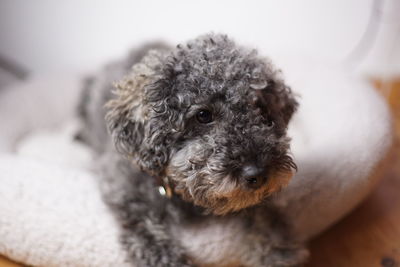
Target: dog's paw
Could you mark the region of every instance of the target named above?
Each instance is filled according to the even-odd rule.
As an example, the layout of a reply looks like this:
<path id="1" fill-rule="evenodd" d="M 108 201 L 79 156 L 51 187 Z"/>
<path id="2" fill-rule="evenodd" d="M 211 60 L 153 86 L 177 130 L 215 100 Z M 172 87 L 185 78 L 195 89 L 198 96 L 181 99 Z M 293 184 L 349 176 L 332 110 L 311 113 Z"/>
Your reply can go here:
<path id="1" fill-rule="evenodd" d="M 148 260 L 148 259 L 143 260 L 143 259 L 139 262 L 137 262 L 136 266 L 141 267 L 150 267 L 148 266 L 157 267 L 166 267 L 170 266 L 185 267 L 193 267 L 197 266 L 195 265 L 187 258 L 183 256 L 181 257 L 170 257 L 166 255 L 161 256 L 160 254 L 161 258 Z"/>
<path id="2" fill-rule="evenodd" d="M 134 255 L 135 266 L 142 267 L 150 267 L 148 266 L 157 267 L 175 266 L 184 267 L 194 267 L 195 265 L 183 252 L 181 248 L 176 246 L 172 244 L 161 244 L 159 243 L 156 245 L 153 244 L 144 248 L 139 251 L 135 251 Z"/>
<path id="3" fill-rule="evenodd" d="M 283 267 L 299 267 L 304 265 L 307 260 L 309 256 L 309 252 L 306 248 L 302 247 L 290 247 L 286 248 L 281 248 L 272 250 L 267 256 L 263 257 L 260 266 Z"/>

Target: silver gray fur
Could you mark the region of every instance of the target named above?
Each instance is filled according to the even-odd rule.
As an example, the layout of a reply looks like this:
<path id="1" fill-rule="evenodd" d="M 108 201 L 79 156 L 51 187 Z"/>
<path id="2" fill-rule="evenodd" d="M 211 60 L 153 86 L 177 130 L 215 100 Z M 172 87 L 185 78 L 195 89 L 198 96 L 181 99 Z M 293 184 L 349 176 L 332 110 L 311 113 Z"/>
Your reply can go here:
<path id="1" fill-rule="evenodd" d="M 237 45 L 225 35 L 208 34 L 173 48 L 160 44 L 149 44 L 134 52 L 125 60 L 108 66 L 103 72 L 87 81 L 79 110 L 85 126 L 79 137 L 94 147 L 99 154 L 98 166 L 102 170 L 104 199 L 109 205 L 121 227 L 121 242 L 128 253 L 130 261 L 136 266 L 194 266 L 206 264 L 217 266 L 231 265 L 244 266 L 300 266 L 307 256 L 307 251 L 290 235 L 290 223 L 286 221 L 268 200 L 269 196 L 287 184 L 296 166 L 290 157 L 289 144 L 290 140 L 286 135 L 287 125 L 297 106 L 297 102 L 277 71 L 266 58 L 260 57 L 255 50 L 249 50 Z M 172 229 L 183 229 L 197 225 L 211 224 L 235 225 L 235 230 L 246 234 L 243 239 L 232 244 L 232 248 L 238 249 L 237 257 L 222 258 L 211 262 L 201 262 L 195 252 L 188 253 L 175 235 L 171 234 Z M 171 198 L 159 194 L 158 187 L 162 182 L 165 188 L 171 188 L 173 193 Z M 205 123 L 199 116 L 205 112 L 212 115 L 212 121 Z"/>

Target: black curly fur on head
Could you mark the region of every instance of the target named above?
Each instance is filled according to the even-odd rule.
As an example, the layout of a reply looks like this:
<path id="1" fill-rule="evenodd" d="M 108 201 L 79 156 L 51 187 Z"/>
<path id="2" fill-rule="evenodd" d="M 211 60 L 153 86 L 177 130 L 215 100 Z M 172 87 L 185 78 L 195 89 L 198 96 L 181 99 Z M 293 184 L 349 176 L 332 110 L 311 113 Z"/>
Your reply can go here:
<path id="1" fill-rule="evenodd" d="M 267 59 L 258 56 L 256 50 L 248 50 L 238 46 L 224 35 L 209 34 L 198 38 L 183 45 L 179 45 L 171 51 L 167 50 L 150 51 L 138 64 L 134 65 L 130 74 L 117 84 L 116 97 L 108 103 L 107 122 L 118 150 L 132 158 L 143 170 L 157 176 L 167 176 L 175 191 L 185 199 L 203 207 L 216 214 L 223 214 L 257 204 L 270 194 L 288 183 L 295 165 L 288 153 L 289 147 L 289 139 L 286 135 L 287 124 L 298 105 L 290 90 L 279 77 L 279 71 L 275 70 Z"/>

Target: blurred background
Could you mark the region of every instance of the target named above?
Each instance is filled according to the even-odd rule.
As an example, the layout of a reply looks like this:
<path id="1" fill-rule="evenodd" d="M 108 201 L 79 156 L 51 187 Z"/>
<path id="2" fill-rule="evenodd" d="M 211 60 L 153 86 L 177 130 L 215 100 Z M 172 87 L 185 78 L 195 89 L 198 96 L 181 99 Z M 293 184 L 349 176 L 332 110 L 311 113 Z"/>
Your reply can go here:
<path id="1" fill-rule="evenodd" d="M 0 0 L 0 67 L 16 72 L 21 76 L 28 73 L 71 72 L 86 72 L 97 68 L 108 60 L 123 56 L 129 48 L 134 47 L 147 40 L 165 40 L 175 44 L 211 31 L 227 33 L 240 42 L 260 49 L 262 53 L 275 59 L 281 56 L 300 55 L 330 62 L 349 63 L 354 70 L 369 76 L 395 76 L 400 74 L 400 0 L 346 0 L 326 1 L 314 0 L 292 1 L 214 1 L 210 0 L 196 1 L 181 1 L 177 0 L 163 1 L 148 0 L 144 1 L 120 0 L 115 1 L 81 0 L 58 1 L 50 0 Z"/>
<path id="2" fill-rule="evenodd" d="M 128 50 L 147 41 L 163 40 L 175 45 L 207 32 L 226 33 L 240 43 L 260 49 L 261 54 L 271 57 L 278 64 L 288 58 L 301 58 L 336 65 L 342 65 L 349 70 L 370 79 L 379 91 L 383 92 L 394 114 L 395 144 L 391 153 L 374 174 L 385 178 L 375 192 L 353 213 L 331 229 L 311 242 L 312 258 L 309 267 L 366 266 L 380 266 L 389 267 L 400 266 L 400 194 L 400 72 L 400 0 L 345 0 L 325 1 L 317 0 L 243 1 L 225 0 L 181 1 L 177 0 L 161 1 L 150 0 L 144 1 L 122 0 L 105 1 L 97 0 L 70 0 L 66 1 L 44 0 L 0 0 L 0 90 L 17 81 L 37 77 L 48 77 L 60 75 L 80 75 L 95 71 L 110 60 L 123 57 Z M 0 266 L 23 266 L 8 261 L 0 257 Z M 0 109 L 7 103 L 10 110 L 14 109 L 14 103 L 8 103 L 2 93 Z M 61 99 L 53 105 L 68 105 L 68 101 Z M 15 133 L 8 128 L 10 137 Z M 27 119 L 25 124 L 34 123 Z M 29 106 L 30 98 L 25 102 Z M 68 88 L 68 83 L 63 87 Z"/>

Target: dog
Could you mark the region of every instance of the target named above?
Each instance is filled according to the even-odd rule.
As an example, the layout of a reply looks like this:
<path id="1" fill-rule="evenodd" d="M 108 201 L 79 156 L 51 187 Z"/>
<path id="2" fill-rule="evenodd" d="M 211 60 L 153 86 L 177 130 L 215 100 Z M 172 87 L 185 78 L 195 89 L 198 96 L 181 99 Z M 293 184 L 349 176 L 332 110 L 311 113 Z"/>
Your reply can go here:
<path id="1" fill-rule="evenodd" d="M 108 65 L 100 74 L 87 80 L 79 109 L 84 127 L 79 137 L 94 148 L 99 157 L 96 166 L 102 175 L 101 186 L 104 199 L 114 214 L 120 228 L 120 240 L 133 266 L 301 266 L 306 260 L 308 253 L 304 246 L 291 233 L 291 225 L 269 199 L 288 184 L 297 167 L 290 154 L 290 139 L 286 134 L 288 124 L 298 105 L 295 96 L 268 59 L 258 55 L 257 51 L 239 46 L 224 34 L 206 34 L 184 44 L 173 47 L 160 43 L 147 44 L 131 53 L 125 60 Z"/>

